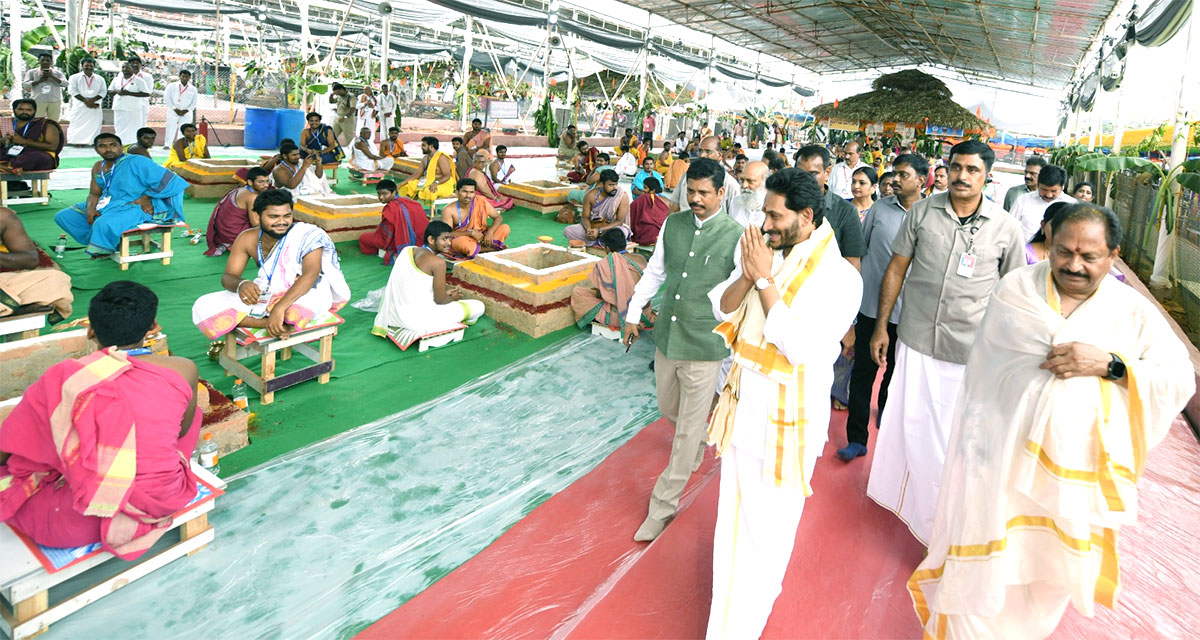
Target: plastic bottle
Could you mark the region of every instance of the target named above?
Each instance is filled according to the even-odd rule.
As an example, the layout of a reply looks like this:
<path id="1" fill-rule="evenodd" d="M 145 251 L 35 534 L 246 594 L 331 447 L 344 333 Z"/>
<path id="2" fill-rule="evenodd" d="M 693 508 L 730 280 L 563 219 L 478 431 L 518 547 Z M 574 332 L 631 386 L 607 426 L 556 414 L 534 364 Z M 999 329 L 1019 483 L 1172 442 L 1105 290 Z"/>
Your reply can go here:
<path id="1" fill-rule="evenodd" d="M 204 238 L 204 233 L 200 232 L 201 231 L 196 231 L 191 237 L 189 242 L 193 245 L 199 244 Z"/>
<path id="2" fill-rule="evenodd" d="M 248 406 L 248 398 L 246 385 L 243 382 L 241 378 L 236 379 L 232 389 L 231 398 L 235 405 L 242 409 L 246 409 Z"/>
<path id="3" fill-rule="evenodd" d="M 189 225 L 185 224 L 176 224 L 180 231 L 179 236 L 182 239 L 186 239 L 192 232 Z"/>
<path id="4" fill-rule="evenodd" d="M 56 258 L 60 259 L 64 258 L 66 247 L 67 242 L 67 238 L 66 234 L 61 234 L 54 248 Z"/>
<path id="5" fill-rule="evenodd" d="M 212 432 L 204 434 L 199 450 L 199 458 L 201 466 L 206 470 L 214 475 L 218 475 L 220 468 L 217 444 L 213 439 Z"/>

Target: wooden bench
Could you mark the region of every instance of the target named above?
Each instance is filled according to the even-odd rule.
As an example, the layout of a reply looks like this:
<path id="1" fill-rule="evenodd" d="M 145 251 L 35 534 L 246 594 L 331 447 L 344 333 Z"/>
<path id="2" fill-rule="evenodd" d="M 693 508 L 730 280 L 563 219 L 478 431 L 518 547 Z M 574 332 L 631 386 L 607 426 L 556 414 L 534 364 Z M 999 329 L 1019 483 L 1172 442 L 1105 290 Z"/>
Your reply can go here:
<path id="1" fill-rule="evenodd" d="M 340 167 L 340 162 L 335 163 L 322 163 L 321 168 L 322 172 L 332 172 L 332 176 L 333 184 L 338 184 L 338 170 Z"/>
<path id="2" fill-rule="evenodd" d="M 0 524 L 0 610 L 0 627 L 12 640 L 23 640 L 44 633 L 52 624 L 184 556 L 196 553 L 215 539 L 215 530 L 208 520 L 208 513 L 214 508 L 215 498 L 196 502 L 176 514 L 163 540 L 170 541 L 175 534 L 170 531 L 178 530 L 178 542 L 161 542 L 136 561 L 127 562 L 102 551 L 90 553 L 51 573 L 22 537 L 5 524 Z M 199 479 L 221 493 L 226 484 L 193 462 L 192 470 Z M 77 587 L 68 591 L 67 580 Z"/>
<path id="3" fill-rule="evenodd" d="M 38 204 L 45 205 L 49 203 L 49 183 L 50 171 L 42 172 L 26 172 L 21 175 L 11 174 L 0 174 L 0 206 L 9 206 L 21 204 Z M 29 181 L 32 191 L 32 196 L 9 197 L 9 182 Z"/>
<path id="4" fill-rule="evenodd" d="M 0 318 L 0 342 L 5 342 L 29 339 L 38 337 L 40 330 L 47 325 L 47 318 L 53 310 L 46 310 L 18 314 Z"/>
<path id="5" fill-rule="evenodd" d="M 118 263 L 122 271 L 128 270 L 130 263 L 151 260 L 161 260 L 163 265 L 169 265 L 173 254 L 171 247 L 171 234 L 178 225 L 173 224 L 167 225 L 148 224 L 139 226 L 123 233 L 121 237 L 121 242 L 117 253 L 112 254 L 112 259 Z M 132 253 L 130 249 L 131 240 L 140 240 L 141 249 L 140 253 Z M 158 244 L 158 251 L 152 251 L 152 244 Z M 156 235 L 160 236 L 157 242 L 152 239 Z"/>
<path id="6" fill-rule="evenodd" d="M 286 338 L 258 337 L 242 329 L 237 329 L 227 335 L 218 361 L 228 376 L 236 376 L 260 394 L 260 402 L 264 405 L 273 403 L 276 391 L 314 379 L 321 385 L 329 382 L 334 365 L 332 354 L 332 340 L 343 320 L 334 314 L 336 321 L 331 324 L 323 324 L 295 332 Z M 281 376 L 276 373 L 277 360 L 290 360 L 293 348 L 314 363 Z M 255 371 L 242 364 L 241 361 L 259 355 L 262 361 L 259 370 Z"/>

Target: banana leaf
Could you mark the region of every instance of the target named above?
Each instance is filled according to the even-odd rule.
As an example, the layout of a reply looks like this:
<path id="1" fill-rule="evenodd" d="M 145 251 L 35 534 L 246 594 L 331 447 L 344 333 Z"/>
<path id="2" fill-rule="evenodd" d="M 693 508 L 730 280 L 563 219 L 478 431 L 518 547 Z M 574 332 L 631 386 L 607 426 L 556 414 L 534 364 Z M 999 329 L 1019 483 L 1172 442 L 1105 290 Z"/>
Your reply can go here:
<path id="1" fill-rule="evenodd" d="M 1141 157 L 1104 155 L 1100 153 L 1089 153 L 1077 158 L 1075 164 L 1076 170 L 1089 171 L 1098 171 L 1108 173 L 1119 171 L 1130 170 L 1139 172 L 1157 170 L 1157 165 L 1150 161 Z"/>
<path id="2" fill-rule="evenodd" d="M 1190 172 L 1183 172 L 1176 177 L 1176 181 L 1183 187 L 1200 194 L 1200 173 Z"/>

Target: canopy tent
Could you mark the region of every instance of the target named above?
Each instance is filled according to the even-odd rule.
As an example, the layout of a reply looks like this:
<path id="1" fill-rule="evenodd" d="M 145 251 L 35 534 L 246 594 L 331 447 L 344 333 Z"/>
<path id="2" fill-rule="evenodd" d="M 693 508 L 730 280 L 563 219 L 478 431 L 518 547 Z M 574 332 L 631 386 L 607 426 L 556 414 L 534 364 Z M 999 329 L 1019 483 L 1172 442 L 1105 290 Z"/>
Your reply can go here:
<path id="1" fill-rule="evenodd" d="M 873 91 L 849 97 L 836 104 L 826 103 L 811 110 L 816 118 L 827 118 L 853 122 L 902 123 L 915 125 L 924 123 L 967 130 L 984 130 L 988 125 L 966 109 L 952 100 L 950 90 L 941 80 L 915 69 L 880 76 L 872 83 Z"/>
<path id="2" fill-rule="evenodd" d="M 214 15 L 218 13 L 226 14 L 249 13 L 253 10 L 249 8 L 226 4 L 220 7 L 214 2 L 199 2 L 192 0 L 113 0 L 114 4 L 131 6 L 170 13 L 191 14 L 201 14 Z"/>

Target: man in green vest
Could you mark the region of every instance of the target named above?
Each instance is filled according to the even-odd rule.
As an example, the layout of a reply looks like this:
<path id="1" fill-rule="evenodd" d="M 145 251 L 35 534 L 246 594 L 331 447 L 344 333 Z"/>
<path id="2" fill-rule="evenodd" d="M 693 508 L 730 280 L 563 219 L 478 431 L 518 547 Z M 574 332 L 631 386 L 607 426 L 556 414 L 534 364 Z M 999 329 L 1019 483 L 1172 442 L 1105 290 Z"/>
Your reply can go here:
<path id="1" fill-rule="evenodd" d="M 642 308 L 665 286 L 662 306 L 654 328 L 656 348 L 654 364 L 659 410 L 676 428 L 668 464 L 654 485 L 647 517 L 633 538 L 637 541 L 651 541 L 659 535 L 674 516 L 687 481 L 702 461 L 707 431 L 707 420 L 721 363 L 731 353 L 720 336 L 712 332 L 718 323 L 708 293 L 727 279 L 734 268 L 734 251 L 745 228 L 723 211 L 726 172 L 717 160 L 703 158 L 693 161 L 686 174 L 687 201 L 690 209 L 671 214 L 662 225 L 651 259 L 633 292 L 622 338 L 626 346 L 639 338 Z"/>

